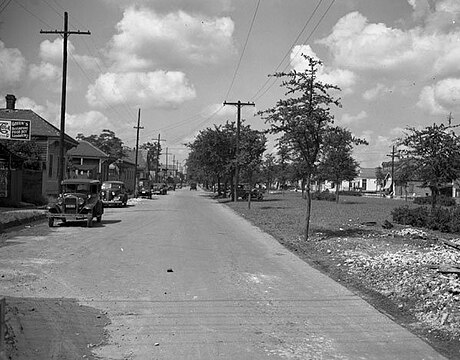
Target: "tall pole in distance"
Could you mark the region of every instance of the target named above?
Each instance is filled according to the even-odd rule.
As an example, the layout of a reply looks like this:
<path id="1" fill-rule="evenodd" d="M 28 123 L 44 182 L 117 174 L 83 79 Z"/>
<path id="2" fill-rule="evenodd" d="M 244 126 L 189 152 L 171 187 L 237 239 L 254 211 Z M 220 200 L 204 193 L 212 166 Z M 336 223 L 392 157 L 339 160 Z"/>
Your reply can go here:
<path id="1" fill-rule="evenodd" d="M 68 36 L 71 34 L 88 35 L 92 34 L 88 31 L 84 32 L 78 31 L 68 31 L 68 13 L 64 12 L 64 31 L 53 30 L 55 31 L 40 31 L 41 34 L 59 34 L 63 36 L 63 56 L 62 79 L 61 102 L 60 132 L 59 153 L 59 160 L 58 183 L 59 193 L 62 189 L 62 181 L 64 178 L 65 157 L 64 150 L 65 119 L 66 97 L 66 89 L 67 67 L 67 46 Z"/>
<path id="2" fill-rule="evenodd" d="M 223 105 L 232 105 L 237 106 L 237 128 L 236 141 L 235 162 L 234 185 L 234 192 L 233 201 L 236 202 L 237 200 L 237 193 L 239 178 L 239 168 L 238 164 L 239 152 L 239 140 L 240 136 L 241 118 L 241 107 L 244 106 L 254 106 L 256 105 L 252 102 L 248 102 L 244 103 L 240 101 L 236 102 L 228 102 L 224 101 Z"/>
<path id="3" fill-rule="evenodd" d="M 158 134 L 157 147 L 156 166 L 155 177 L 155 181 L 156 183 L 160 182 L 159 174 L 160 156 L 160 141 L 167 141 L 163 139 L 162 140 L 160 134 Z"/>
<path id="4" fill-rule="evenodd" d="M 137 175 L 138 159 L 139 139 L 139 133 L 140 129 L 143 129 L 143 127 L 140 127 L 140 108 L 138 111 L 138 117 L 137 126 L 133 128 L 137 129 L 136 143 L 135 154 L 135 164 L 134 183 L 134 188 L 133 186 L 134 195 L 137 199 L 137 194 L 136 190 L 137 184 Z"/>

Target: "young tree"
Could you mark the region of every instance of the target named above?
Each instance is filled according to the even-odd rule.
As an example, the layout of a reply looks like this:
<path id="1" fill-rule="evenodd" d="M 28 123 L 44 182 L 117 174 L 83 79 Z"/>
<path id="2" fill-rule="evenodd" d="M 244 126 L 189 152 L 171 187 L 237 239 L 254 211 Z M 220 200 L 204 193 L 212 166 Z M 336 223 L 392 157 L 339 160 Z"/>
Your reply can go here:
<path id="1" fill-rule="evenodd" d="M 3 145 L 12 153 L 25 160 L 23 164 L 23 168 L 34 170 L 38 170 L 41 168 L 40 159 L 40 148 L 36 141 L 32 140 L 28 141 L 2 140 L 1 143 Z"/>
<path id="2" fill-rule="evenodd" d="M 79 133 L 76 137 L 77 140 L 83 140 L 87 141 L 97 147 L 108 155 L 111 159 L 115 160 L 120 159 L 126 157 L 123 148 L 123 141 L 115 135 L 113 131 L 106 129 L 104 129 L 100 135 L 96 135 L 84 136 L 83 134 Z"/>
<path id="3" fill-rule="evenodd" d="M 339 203 L 339 192 L 342 181 L 352 181 L 358 174 L 358 162 L 352 157 L 353 145 L 368 144 L 365 140 L 354 137 L 349 130 L 339 127 L 331 127 L 325 137 L 325 145 L 322 152 L 321 161 L 318 167 L 318 178 L 321 180 L 329 180 L 335 183 L 335 188 L 336 202 Z"/>
<path id="4" fill-rule="evenodd" d="M 325 136 L 329 127 L 333 120 L 330 110 L 331 105 L 340 106 L 340 101 L 330 95 L 329 91 L 334 89 L 339 90 L 337 86 L 323 83 L 317 80 L 316 75 L 321 62 L 304 55 L 310 66 L 303 72 L 293 70 L 288 73 L 277 73 L 273 75 L 284 80 L 281 85 L 287 89 L 286 96 L 298 96 L 279 100 L 276 105 L 272 108 L 259 112 L 265 122 L 270 124 L 270 132 L 283 135 L 284 142 L 288 145 L 291 150 L 304 160 L 304 170 L 306 203 L 304 236 L 308 239 L 311 208 L 311 180 L 315 172 L 320 153 L 324 145 Z"/>
<path id="5" fill-rule="evenodd" d="M 432 209 L 436 206 L 440 188 L 443 184 L 451 182 L 459 178 L 460 172 L 460 140 L 453 130 L 456 126 L 451 125 L 449 117 L 449 125 L 439 124 L 441 125 L 434 124 L 419 130 L 413 127 L 408 127 L 404 138 L 399 140 L 399 144 L 405 147 L 400 151 L 410 162 L 414 177 L 422 181 L 422 186 L 430 188 L 432 195 Z"/>

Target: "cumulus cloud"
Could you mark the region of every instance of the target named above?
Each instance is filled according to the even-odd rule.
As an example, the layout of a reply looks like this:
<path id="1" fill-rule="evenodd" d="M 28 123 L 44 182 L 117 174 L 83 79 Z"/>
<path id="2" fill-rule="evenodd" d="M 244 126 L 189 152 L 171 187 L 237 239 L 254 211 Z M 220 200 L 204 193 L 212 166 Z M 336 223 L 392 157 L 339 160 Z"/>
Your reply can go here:
<path id="1" fill-rule="evenodd" d="M 100 107 L 105 107 L 120 104 L 132 104 L 141 105 L 146 108 L 153 107 L 159 107 L 163 108 L 174 107 L 188 100 L 195 98 L 196 94 L 194 88 L 189 83 L 184 73 L 175 71 L 163 71 L 159 70 L 152 72 L 106 73 L 99 76 L 95 83 L 89 87 L 86 97 L 90 105 Z"/>
<path id="2" fill-rule="evenodd" d="M 26 60 L 18 49 L 14 48 L 6 48 L 3 42 L 0 40 L 0 90 L 8 90 L 12 87 L 17 87 L 20 83 L 25 70 L 26 64 Z"/>
<path id="3" fill-rule="evenodd" d="M 89 128 L 92 134 L 97 133 L 101 133 L 103 129 L 109 129 L 113 128 L 113 125 L 105 115 L 98 111 L 89 111 L 84 113 L 78 114 L 66 114 L 66 133 L 70 134 L 71 136 L 75 136 L 80 133 L 87 135 Z"/>
<path id="4" fill-rule="evenodd" d="M 210 64 L 215 63 L 234 54 L 235 50 L 232 37 L 234 29 L 234 22 L 229 17 L 208 17 L 201 15 L 192 15 L 182 11 L 165 14 L 160 14 L 147 8 L 138 8 L 131 6 L 124 11 L 123 18 L 117 25 L 117 34 L 113 36 L 109 46 L 108 56 L 113 65 L 113 71 L 138 71 L 161 67 L 166 64 L 174 64 L 178 66 L 191 63 L 196 64 Z"/>
<path id="5" fill-rule="evenodd" d="M 347 113 L 343 114 L 341 118 L 337 121 L 338 125 L 345 126 L 356 123 L 366 118 L 367 118 L 368 115 L 367 114 L 364 110 L 355 115 L 352 115 Z"/>
<path id="6" fill-rule="evenodd" d="M 370 89 L 366 90 L 363 94 L 363 98 L 368 101 L 372 101 L 377 99 L 386 94 L 394 91 L 394 86 L 392 87 L 388 87 L 383 84 L 379 83 L 376 86 Z"/>
<path id="7" fill-rule="evenodd" d="M 351 93 L 352 89 L 356 82 L 356 76 L 352 71 L 344 69 L 328 67 L 324 65 L 318 69 L 317 77 L 321 82 L 335 85 L 342 89 L 345 94 Z M 292 49 L 290 57 L 291 59 L 291 67 L 297 71 L 305 71 L 309 66 L 308 61 L 301 55 L 305 55 L 319 60 L 319 58 L 309 45 L 297 45 Z"/>
<path id="8" fill-rule="evenodd" d="M 427 86 L 422 89 L 417 106 L 426 111 L 434 115 L 446 114 L 452 112 L 456 112 L 460 111 L 460 78 L 448 78 L 442 80 L 431 86 Z"/>
<path id="9" fill-rule="evenodd" d="M 353 71 L 368 71 L 386 76 L 398 77 L 402 75 L 423 76 L 428 77 L 441 74 L 448 75 L 455 70 L 455 62 L 460 62 L 460 43 L 458 39 L 460 35 L 460 30 L 458 24 L 450 32 L 430 32 L 425 28 L 419 26 L 408 30 L 403 30 L 389 27 L 382 23 L 369 23 L 368 19 L 358 12 L 352 12 L 341 18 L 334 27 L 330 35 L 317 42 L 326 46 L 331 52 L 337 65 Z"/>

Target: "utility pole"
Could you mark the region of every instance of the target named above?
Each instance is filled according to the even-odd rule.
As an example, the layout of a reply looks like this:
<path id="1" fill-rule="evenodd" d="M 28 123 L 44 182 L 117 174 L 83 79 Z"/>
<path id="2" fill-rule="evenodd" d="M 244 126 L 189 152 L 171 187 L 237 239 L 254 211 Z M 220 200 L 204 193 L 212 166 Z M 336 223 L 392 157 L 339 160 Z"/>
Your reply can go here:
<path id="1" fill-rule="evenodd" d="M 392 185 L 391 183 L 392 188 L 392 192 L 391 197 L 393 197 L 395 193 L 395 182 L 394 178 L 395 170 L 395 156 L 396 158 L 395 151 L 395 146 L 393 145 L 392 149 L 392 153 L 389 155 L 386 156 L 391 156 L 391 171 Z"/>
<path id="2" fill-rule="evenodd" d="M 59 160 L 58 183 L 59 193 L 62 189 L 62 181 L 64 177 L 65 156 L 64 151 L 65 115 L 66 99 L 66 89 L 67 67 L 67 42 L 68 36 L 72 34 L 83 35 L 88 35 L 92 34 L 88 31 L 84 32 L 79 31 L 68 31 L 68 13 L 64 11 L 64 30 L 62 31 L 55 30 L 51 31 L 46 31 L 40 30 L 40 34 L 57 34 L 62 35 L 63 39 L 63 56 L 62 79 L 61 102 L 60 134 L 59 151 Z"/>
<path id="3" fill-rule="evenodd" d="M 235 162 L 234 185 L 234 192 L 233 201 L 236 202 L 237 200 L 237 192 L 239 177 L 239 168 L 238 164 L 239 150 L 240 126 L 241 126 L 241 107 L 244 106 L 255 106 L 254 102 L 248 102 L 244 103 L 240 101 L 236 102 L 230 102 L 224 101 L 223 105 L 232 105 L 237 106 L 237 128 L 236 141 Z"/>
<path id="4" fill-rule="evenodd" d="M 155 182 L 158 183 L 160 179 L 159 178 L 159 174 L 160 156 L 160 141 L 167 141 L 163 139 L 161 139 L 161 134 L 158 134 L 157 145 L 157 154 L 156 159 L 157 157 L 156 165 L 155 178 Z"/>
<path id="5" fill-rule="evenodd" d="M 137 130 L 136 142 L 135 155 L 135 164 L 134 183 L 134 188 L 133 186 L 134 195 L 137 199 L 137 194 L 136 190 L 137 184 L 137 176 L 138 158 L 139 138 L 139 133 L 140 129 L 144 129 L 144 128 L 140 126 L 140 108 L 138 111 L 138 117 L 137 126 L 133 127 Z"/>

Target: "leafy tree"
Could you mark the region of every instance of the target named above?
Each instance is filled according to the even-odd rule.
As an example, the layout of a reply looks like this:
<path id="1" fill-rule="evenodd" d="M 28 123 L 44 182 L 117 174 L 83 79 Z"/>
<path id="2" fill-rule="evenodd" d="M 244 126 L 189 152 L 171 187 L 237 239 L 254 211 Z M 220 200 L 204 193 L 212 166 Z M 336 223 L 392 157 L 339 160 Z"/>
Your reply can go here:
<path id="1" fill-rule="evenodd" d="M 119 159 L 126 157 L 126 155 L 123 149 L 123 141 L 115 135 L 113 131 L 107 129 L 103 129 L 100 135 L 95 135 L 85 136 L 80 133 L 75 138 L 80 141 L 83 140 L 88 142 L 92 144 L 107 154 L 110 158 L 114 160 Z"/>
<path id="2" fill-rule="evenodd" d="M 303 55 L 310 65 L 303 73 L 293 70 L 288 73 L 275 73 L 274 77 L 283 78 L 281 86 L 287 89 L 286 96 L 292 96 L 286 99 L 280 99 L 273 108 L 258 112 L 266 122 L 270 124 L 270 132 L 276 134 L 282 134 L 283 142 L 293 152 L 304 161 L 304 174 L 306 188 L 305 192 L 306 196 L 305 228 L 304 235 L 308 239 L 309 226 L 311 211 L 311 183 L 312 177 L 315 173 L 320 154 L 325 142 L 326 135 L 333 118 L 330 112 L 331 105 L 340 106 L 340 101 L 329 95 L 329 90 L 340 90 L 337 86 L 323 83 L 317 80 L 316 75 L 321 62 L 310 57 Z"/>
<path id="3" fill-rule="evenodd" d="M 150 170 L 155 170 L 156 172 L 156 176 L 158 176 L 157 171 L 158 173 L 159 165 L 159 158 L 161 154 L 161 146 L 156 143 L 148 142 L 146 142 L 139 146 L 140 149 L 147 150 L 146 160 L 147 164 L 147 171 L 150 176 Z"/>
<path id="4" fill-rule="evenodd" d="M 38 170 L 41 168 L 40 153 L 40 148 L 36 141 L 32 140 L 28 141 L 2 140 L 1 143 L 3 145 L 12 153 L 25 160 L 23 164 L 23 168 L 34 170 Z"/>
<path id="5" fill-rule="evenodd" d="M 273 183 L 277 177 L 277 169 L 275 156 L 272 154 L 266 154 L 265 157 L 262 162 L 261 171 L 261 177 L 265 183 L 267 191 L 270 189 Z"/>
<path id="6" fill-rule="evenodd" d="M 432 195 L 432 209 L 436 206 L 438 196 L 442 185 L 453 181 L 459 178 L 460 172 L 460 143 L 459 138 L 453 130 L 457 127 L 450 124 L 450 117 L 449 124 L 434 124 L 419 130 L 413 127 L 406 128 L 405 137 L 399 140 L 399 144 L 404 147 L 401 152 L 410 162 L 411 166 L 409 168 L 415 178 L 422 181 L 422 186 L 430 188 Z"/>
<path id="7" fill-rule="evenodd" d="M 377 184 L 378 186 L 382 187 L 384 186 L 384 182 L 386 177 L 382 167 L 380 166 L 375 168 L 375 173 Z"/>
<path id="8" fill-rule="evenodd" d="M 234 133 L 232 124 L 228 123 L 224 126 L 218 126 L 214 125 L 214 128 L 208 128 L 200 132 L 192 143 L 189 143 L 188 146 L 191 150 L 187 163 L 188 173 L 203 181 L 210 180 L 216 180 L 218 184 L 218 192 L 221 193 L 220 185 L 222 178 L 230 176 L 230 165 L 234 158 Z"/>
<path id="9" fill-rule="evenodd" d="M 354 137 L 349 130 L 339 127 L 331 127 L 325 138 L 325 145 L 322 152 L 322 158 L 318 168 L 318 178 L 321 180 L 329 180 L 335 183 L 335 188 L 336 202 L 339 202 L 339 193 L 341 181 L 352 181 L 358 174 L 358 162 L 352 157 L 353 145 L 368 144 L 367 141 Z"/>

